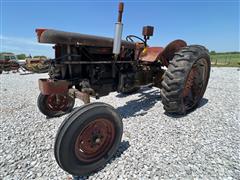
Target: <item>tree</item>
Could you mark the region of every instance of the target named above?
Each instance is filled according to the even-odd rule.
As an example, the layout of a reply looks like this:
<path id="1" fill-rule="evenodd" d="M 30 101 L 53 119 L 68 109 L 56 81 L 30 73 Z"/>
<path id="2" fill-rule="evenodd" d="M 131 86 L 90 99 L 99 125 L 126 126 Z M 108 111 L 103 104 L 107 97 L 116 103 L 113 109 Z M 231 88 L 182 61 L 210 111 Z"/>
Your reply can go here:
<path id="1" fill-rule="evenodd" d="M 216 54 L 216 52 L 214 51 L 210 51 L 210 54 Z"/>
<path id="2" fill-rule="evenodd" d="M 24 54 L 19 54 L 17 55 L 16 55 L 18 59 L 22 59 L 20 60 L 25 59 L 26 59 L 26 55 Z"/>
<path id="3" fill-rule="evenodd" d="M 35 56 L 32 58 L 40 58 L 47 59 L 47 57 L 45 56 Z"/>

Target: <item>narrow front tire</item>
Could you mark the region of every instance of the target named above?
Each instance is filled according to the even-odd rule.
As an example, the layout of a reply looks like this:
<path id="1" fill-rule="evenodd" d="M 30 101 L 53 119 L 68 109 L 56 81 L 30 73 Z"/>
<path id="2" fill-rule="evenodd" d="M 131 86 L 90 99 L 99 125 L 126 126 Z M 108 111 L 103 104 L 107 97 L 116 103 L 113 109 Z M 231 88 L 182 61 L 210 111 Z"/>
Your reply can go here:
<path id="1" fill-rule="evenodd" d="M 70 114 L 64 121 L 61 125 L 58 131 L 55 141 L 54 151 L 56 160 L 60 167 L 64 170 L 73 175 L 81 176 L 85 176 L 100 169 L 102 167 L 109 161 L 116 152 L 118 148 L 121 141 L 123 130 L 123 126 L 122 121 L 120 117 L 114 108 L 107 104 L 103 103 L 91 103 L 83 106 L 77 109 Z"/>
<path id="2" fill-rule="evenodd" d="M 40 111 L 42 113 L 48 117 L 58 117 L 70 112 L 71 112 L 74 106 L 75 100 L 74 98 L 67 94 L 57 94 L 45 95 L 41 93 L 40 93 L 37 100 L 37 104 Z"/>

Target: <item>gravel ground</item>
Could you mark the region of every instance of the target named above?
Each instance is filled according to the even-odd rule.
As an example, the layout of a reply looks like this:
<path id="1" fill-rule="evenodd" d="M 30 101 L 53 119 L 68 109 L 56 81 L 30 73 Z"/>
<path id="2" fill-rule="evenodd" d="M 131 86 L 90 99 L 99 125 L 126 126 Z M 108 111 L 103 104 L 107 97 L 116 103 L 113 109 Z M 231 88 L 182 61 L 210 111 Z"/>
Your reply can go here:
<path id="1" fill-rule="evenodd" d="M 139 93 L 129 96 L 123 96 L 116 93 L 112 93 L 108 96 L 104 97 L 99 100 L 113 105 L 119 112 L 123 118 L 124 128 L 124 132 L 122 142 L 118 151 L 114 158 L 100 171 L 89 177 L 89 179 L 114 179 L 118 178 L 123 179 L 174 179 L 178 178 L 183 179 L 190 179 L 194 178 L 207 179 L 213 178 L 214 179 L 240 179 L 240 148 L 239 97 L 240 72 L 235 68 L 212 68 L 210 82 L 204 97 L 199 108 L 193 112 L 184 117 L 171 117 L 165 114 L 160 99 L 160 94 L 159 90 L 155 88 L 151 89 L 145 88 L 141 89 Z M 63 120 L 66 116 L 58 118 L 47 119 L 38 110 L 36 104 L 37 97 L 39 92 L 37 84 L 37 79 L 41 77 L 46 77 L 46 74 L 35 74 L 22 76 L 18 74 L 2 74 L 0 77 L 1 86 L 0 91 L 1 96 L 0 105 L 0 179 L 32 179 L 36 178 L 49 179 L 66 179 L 68 174 L 59 168 L 54 158 L 53 151 L 54 138 L 57 130 Z M 82 103 L 77 101 L 76 106 L 80 106 Z"/>

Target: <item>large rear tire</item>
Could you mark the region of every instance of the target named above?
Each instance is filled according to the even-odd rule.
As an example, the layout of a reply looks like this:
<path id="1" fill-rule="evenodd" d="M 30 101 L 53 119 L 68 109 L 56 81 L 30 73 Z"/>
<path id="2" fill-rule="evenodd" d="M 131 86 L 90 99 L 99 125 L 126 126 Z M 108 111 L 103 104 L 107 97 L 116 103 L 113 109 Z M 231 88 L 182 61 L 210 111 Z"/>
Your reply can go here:
<path id="1" fill-rule="evenodd" d="M 113 107 L 107 104 L 103 103 L 91 103 L 82 106 L 74 111 L 64 120 L 59 129 L 56 136 L 54 150 L 56 160 L 60 167 L 64 170 L 73 175 L 80 176 L 85 176 L 100 169 L 102 167 L 109 161 L 116 152 L 118 148 L 121 141 L 123 130 L 123 126 L 122 121 L 120 117 Z"/>
<path id="2" fill-rule="evenodd" d="M 208 83 L 210 72 L 210 68 L 211 64 L 210 61 L 210 57 L 206 48 L 202 46 L 198 45 L 189 46 L 182 48 L 179 52 L 178 51 L 170 62 L 167 70 L 163 78 L 162 84 L 162 88 L 161 92 L 162 102 L 167 113 L 171 113 L 184 114 L 190 111 L 195 109 L 198 105 L 204 94 Z"/>

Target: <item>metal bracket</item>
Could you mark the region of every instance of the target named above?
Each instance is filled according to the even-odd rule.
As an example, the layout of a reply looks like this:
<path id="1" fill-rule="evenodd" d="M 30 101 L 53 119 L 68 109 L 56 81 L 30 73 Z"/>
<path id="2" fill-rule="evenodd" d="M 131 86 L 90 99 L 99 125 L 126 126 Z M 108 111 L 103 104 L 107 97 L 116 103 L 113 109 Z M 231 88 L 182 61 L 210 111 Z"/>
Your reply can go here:
<path id="1" fill-rule="evenodd" d="M 83 101 L 85 105 L 86 104 L 90 103 L 90 94 L 86 92 L 82 92 L 76 89 L 69 89 L 69 94 L 75 98 L 77 98 Z"/>

